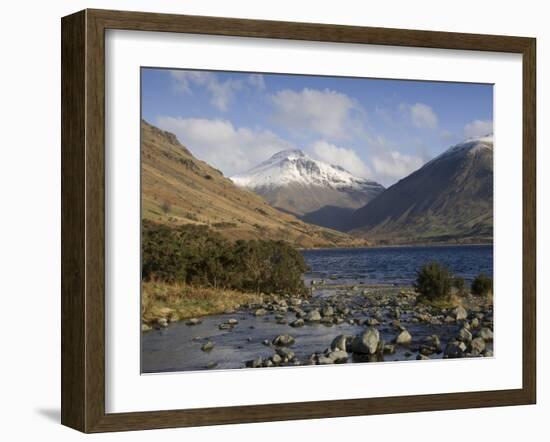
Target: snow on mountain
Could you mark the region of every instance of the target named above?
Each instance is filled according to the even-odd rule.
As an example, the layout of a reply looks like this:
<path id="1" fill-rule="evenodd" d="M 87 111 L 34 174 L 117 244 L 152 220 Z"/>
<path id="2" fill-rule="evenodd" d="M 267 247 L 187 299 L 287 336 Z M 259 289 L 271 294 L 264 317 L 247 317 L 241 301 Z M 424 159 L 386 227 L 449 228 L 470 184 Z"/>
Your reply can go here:
<path id="1" fill-rule="evenodd" d="M 432 163 L 438 160 L 452 155 L 459 154 L 467 154 L 472 155 L 476 153 L 486 149 L 493 150 L 493 133 L 482 136 L 470 138 L 456 145 L 451 147 L 447 150 L 427 163 L 428 164 Z"/>
<path id="2" fill-rule="evenodd" d="M 373 181 L 354 176 L 342 167 L 328 164 L 310 157 L 302 151 L 297 150 L 287 150 L 276 153 L 272 157 L 246 172 L 230 177 L 236 185 L 254 190 L 259 189 L 282 187 L 290 185 L 314 186 L 342 190 L 355 190 L 360 191 L 364 190 L 383 189 L 381 185 Z"/>

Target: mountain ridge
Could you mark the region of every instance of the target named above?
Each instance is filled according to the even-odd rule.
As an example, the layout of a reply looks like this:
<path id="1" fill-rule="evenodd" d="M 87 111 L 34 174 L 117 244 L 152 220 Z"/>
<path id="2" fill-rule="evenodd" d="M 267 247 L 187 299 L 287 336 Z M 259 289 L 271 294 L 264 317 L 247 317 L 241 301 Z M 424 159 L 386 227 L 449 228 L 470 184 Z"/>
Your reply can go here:
<path id="1" fill-rule="evenodd" d="M 377 242 L 388 243 L 431 242 L 492 242 L 493 234 L 493 135 L 486 136 L 470 139 L 451 147 L 408 176 L 391 186 L 376 198 L 353 213 L 350 232 L 355 235 L 368 238 Z"/>

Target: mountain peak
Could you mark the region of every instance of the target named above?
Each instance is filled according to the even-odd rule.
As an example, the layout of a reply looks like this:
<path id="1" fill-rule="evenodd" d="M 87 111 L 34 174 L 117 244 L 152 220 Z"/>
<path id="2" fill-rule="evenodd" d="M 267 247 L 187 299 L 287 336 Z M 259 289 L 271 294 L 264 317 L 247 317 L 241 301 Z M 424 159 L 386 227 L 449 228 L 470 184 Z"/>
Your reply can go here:
<path id="1" fill-rule="evenodd" d="M 252 190 L 260 188 L 274 188 L 296 184 L 304 186 L 312 186 L 336 189 L 348 188 L 358 190 L 375 187 L 383 189 L 381 185 L 367 179 L 355 176 L 340 166 L 331 165 L 312 158 L 299 149 L 291 149 L 278 152 L 265 161 L 254 167 L 246 172 L 230 177 L 235 184 Z"/>
<path id="2" fill-rule="evenodd" d="M 306 158 L 307 156 L 302 150 L 298 149 L 287 149 L 274 154 L 270 157 L 268 161 L 274 160 L 287 159 L 302 158 Z"/>
<path id="3" fill-rule="evenodd" d="M 445 151 L 428 162 L 425 166 L 439 160 L 457 155 L 471 155 L 484 150 L 493 150 L 493 134 L 492 133 L 481 136 L 473 137 L 452 146 Z"/>
<path id="4" fill-rule="evenodd" d="M 229 177 L 238 186 L 253 191 L 259 195 L 272 206 L 300 217 L 308 216 L 308 222 L 336 229 L 342 229 L 341 217 L 351 210 L 361 207 L 383 191 L 384 187 L 373 181 L 360 177 L 355 176 L 341 166 L 332 165 L 313 158 L 298 148 L 279 152 L 246 172 Z"/>

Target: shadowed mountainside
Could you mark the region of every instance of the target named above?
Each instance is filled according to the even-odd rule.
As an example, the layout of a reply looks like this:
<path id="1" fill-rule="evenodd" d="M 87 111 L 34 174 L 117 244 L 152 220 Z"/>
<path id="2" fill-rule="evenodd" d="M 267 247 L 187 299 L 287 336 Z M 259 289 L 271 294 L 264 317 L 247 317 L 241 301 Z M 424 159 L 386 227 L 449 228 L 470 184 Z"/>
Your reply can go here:
<path id="1" fill-rule="evenodd" d="M 368 238 L 378 243 L 458 242 L 463 243 L 492 242 L 493 236 L 493 137 L 491 135 L 470 140 L 453 147 L 389 188 L 368 204 L 353 213 L 350 228 L 352 234 Z"/>

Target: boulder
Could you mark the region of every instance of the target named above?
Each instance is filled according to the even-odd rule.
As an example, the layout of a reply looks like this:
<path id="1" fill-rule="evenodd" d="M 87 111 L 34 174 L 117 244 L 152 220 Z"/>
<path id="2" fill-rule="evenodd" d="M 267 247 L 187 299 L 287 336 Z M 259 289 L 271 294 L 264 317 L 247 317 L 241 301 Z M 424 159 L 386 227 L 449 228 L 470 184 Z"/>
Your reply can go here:
<path id="1" fill-rule="evenodd" d="M 304 326 L 305 323 L 303 319 L 301 318 L 299 318 L 289 324 L 290 326 L 295 327 L 300 327 Z"/>
<path id="2" fill-rule="evenodd" d="M 230 325 L 237 325 L 239 321 L 236 319 L 232 318 L 227 321 L 227 323 Z"/>
<path id="3" fill-rule="evenodd" d="M 155 323 L 155 327 L 156 329 L 160 329 L 168 327 L 168 320 L 165 318 L 158 318 Z"/>
<path id="4" fill-rule="evenodd" d="M 353 340 L 351 345 L 351 349 L 353 353 L 364 354 L 374 354 L 376 353 L 380 337 L 379 331 L 373 327 L 369 327 L 361 334 L 356 336 Z"/>
<path id="5" fill-rule="evenodd" d="M 491 329 L 487 327 L 482 327 L 479 332 L 479 337 L 483 338 L 484 341 L 492 341 L 493 339 L 493 333 Z"/>
<path id="6" fill-rule="evenodd" d="M 288 302 L 287 304 L 286 300 L 282 299 L 278 301 L 278 306 L 282 308 L 283 308 L 283 309 L 288 307 Z"/>
<path id="7" fill-rule="evenodd" d="M 464 357 L 466 349 L 465 343 L 457 341 L 453 341 L 448 343 L 445 349 L 444 353 L 444 357 L 447 358 L 460 358 Z"/>
<path id="8" fill-rule="evenodd" d="M 321 316 L 320 312 L 316 309 L 310 311 L 306 314 L 305 319 L 308 322 L 318 322 L 321 320 Z"/>
<path id="9" fill-rule="evenodd" d="M 395 344 L 400 345 L 409 345 L 412 341 L 412 337 L 410 333 L 405 329 L 404 329 L 396 336 L 395 340 Z"/>
<path id="10" fill-rule="evenodd" d="M 347 342 L 352 338 L 348 335 L 337 335 L 333 340 L 330 346 L 330 349 L 334 351 L 334 350 L 338 350 L 347 351 Z"/>
<path id="11" fill-rule="evenodd" d="M 462 321 L 467 319 L 468 314 L 467 310 L 463 307 L 462 306 L 458 306 L 454 309 L 453 309 L 452 313 L 454 317 L 457 321 Z"/>
<path id="12" fill-rule="evenodd" d="M 473 337 L 472 334 L 467 328 L 463 327 L 459 332 L 457 338 L 459 340 L 465 342 L 471 342 Z"/>
<path id="13" fill-rule="evenodd" d="M 438 335 L 433 335 L 429 336 L 424 339 L 424 343 L 421 348 L 421 350 L 424 354 L 439 353 L 441 352 L 441 343 L 440 339 Z"/>
<path id="14" fill-rule="evenodd" d="M 276 352 L 271 358 L 272 362 L 276 365 L 277 365 L 283 362 L 283 358 L 278 354 Z"/>
<path id="15" fill-rule="evenodd" d="M 348 359 L 348 354 L 346 351 L 340 350 L 336 350 L 329 353 L 328 353 L 327 357 L 333 361 L 333 363 L 346 363 Z"/>
<path id="16" fill-rule="evenodd" d="M 186 321 L 186 325 L 187 325 L 191 326 L 200 324 L 202 321 L 200 319 L 196 318 L 191 318 Z"/>
<path id="17" fill-rule="evenodd" d="M 295 353 L 291 350 L 285 347 L 276 347 L 275 350 L 276 354 L 278 354 L 285 362 L 294 360 L 295 358 Z"/>
<path id="18" fill-rule="evenodd" d="M 332 359 L 327 356 L 319 356 L 317 359 L 317 364 L 320 365 L 326 365 L 333 364 L 334 362 Z"/>
<path id="19" fill-rule="evenodd" d="M 214 346 L 213 342 L 209 341 L 202 345 L 201 350 L 205 352 L 207 352 L 211 351 L 214 347 Z"/>
<path id="20" fill-rule="evenodd" d="M 258 308 L 260 309 L 255 310 L 254 315 L 257 316 L 262 316 L 266 314 L 267 313 L 266 309 L 262 308 Z"/>
<path id="21" fill-rule="evenodd" d="M 476 354 L 477 355 L 481 354 L 485 349 L 486 345 L 484 340 L 480 337 L 476 337 L 476 338 L 472 340 L 471 345 L 472 353 Z"/>
<path id="22" fill-rule="evenodd" d="M 281 346 L 283 347 L 292 345 L 295 341 L 295 339 L 291 336 L 287 334 L 283 334 L 285 335 L 280 335 L 273 339 L 273 344 L 277 346 Z"/>
<path id="23" fill-rule="evenodd" d="M 419 353 L 416 358 L 416 360 L 428 360 L 431 359 L 427 356 L 421 353 Z"/>
<path id="24" fill-rule="evenodd" d="M 321 311 L 321 315 L 325 317 L 328 316 L 332 316 L 334 315 L 334 311 L 333 307 L 329 305 L 325 305 L 322 309 Z"/>

